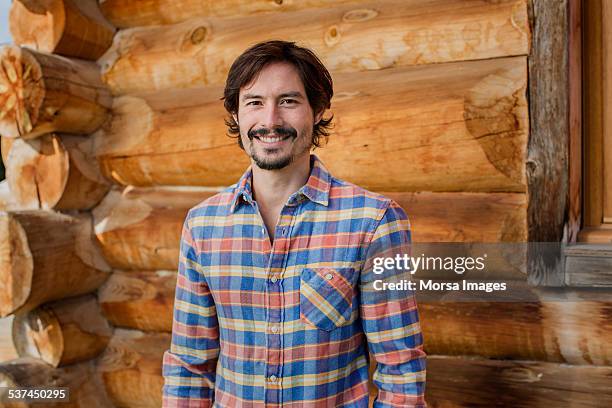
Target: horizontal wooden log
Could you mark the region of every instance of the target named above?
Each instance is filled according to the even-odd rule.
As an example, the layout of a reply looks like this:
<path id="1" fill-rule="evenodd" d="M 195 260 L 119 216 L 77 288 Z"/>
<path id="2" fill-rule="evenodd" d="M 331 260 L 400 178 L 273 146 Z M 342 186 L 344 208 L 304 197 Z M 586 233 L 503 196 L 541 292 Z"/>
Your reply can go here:
<path id="1" fill-rule="evenodd" d="M 430 407 L 502 407 L 525 408 L 576 407 L 594 408 L 610 406 L 612 402 L 612 390 L 609 385 L 612 370 L 611 366 L 599 367 L 523 361 L 506 361 L 437 356 L 429 355 L 427 361 L 427 376 L 426 399 Z"/>
<path id="2" fill-rule="evenodd" d="M 112 43 L 115 29 L 104 17 L 100 11 L 96 0 L 14 0 L 9 13 L 9 27 L 13 41 L 16 45 L 27 46 L 45 52 L 83 59 L 95 60 L 101 56 Z"/>
<path id="3" fill-rule="evenodd" d="M 129 188 L 121 192 L 113 189 L 93 211 L 96 238 L 105 258 L 111 266 L 118 269 L 153 270 L 158 269 L 173 270 L 177 268 L 181 228 L 188 210 L 215 193 L 205 188 L 185 187 Z M 383 193 L 398 202 L 407 212 L 411 221 L 414 242 L 524 242 L 526 232 L 526 196 L 522 194 L 484 193 Z M 447 203 L 453 203 L 451 208 Z"/>
<path id="4" fill-rule="evenodd" d="M 10 190 L 13 194 L 13 199 L 21 209 L 54 209 L 59 210 L 82 209 L 89 209 L 98 203 L 108 191 L 110 187 L 109 183 L 101 174 L 92 154 L 93 139 L 87 137 L 67 135 L 46 134 L 38 138 L 30 140 L 16 139 L 12 145 L 6 161 L 6 174 Z"/>
<path id="5" fill-rule="evenodd" d="M 533 289 L 530 301 L 504 301 L 504 296 L 510 296 L 514 293 L 494 295 L 491 301 L 419 301 L 419 311 L 427 354 L 464 355 L 508 359 L 523 359 L 574 364 L 611 365 L 612 357 L 611 342 L 608 335 L 612 327 L 610 312 L 612 308 L 612 301 L 605 301 L 605 293 L 594 298 L 588 291 L 568 291 L 552 296 Z M 165 271 L 125 271 L 115 273 L 100 290 L 100 302 L 105 315 L 112 323 L 123 327 L 171 332 L 176 274 Z M 421 300 L 421 292 L 416 294 Z"/>
<path id="6" fill-rule="evenodd" d="M 411 235 L 414 242 L 471 242 L 484 243 L 507 242 L 525 242 L 527 225 L 526 215 L 527 198 L 526 194 L 500 193 L 444 193 L 420 192 L 416 193 L 394 192 L 383 192 L 384 195 L 396 201 L 406 211 L 411 223 Z"/>
<path id="7" fill-rule="evenodd" d="M 112 101 L 110 93 L 101 80 L 98 66 L 92 62 L 67 58 L 15 46 L 6 46 L 0 49 L 0 87 L 0 133 L 3 137 L 16 138 L 32 138 L 55 131 L 68 133 L 87 134 L 96 130 L 105 120 Z"/>
<path id="8" fill-rule="evenodd" d="M 336 73 L 383 69 L 400 66 L 482 59 L 529 54 L 529 30 L 526 0 L 476 1 L 453 0 L 426 2 L 397 0 L 342 5 L 332 9 L 313 9 L 284 13 L 281 19 L 276 14 L 230 19 L 198 18 L 170 26 L 141 27 L 119 31 L 115 37 L 113 45 L 100 60 L 104 79 L 115 95 L 143 91 L 192 87 L 197 84 L 206 85 L 223 84 L 231 64 L 242 52 L 255 43 L 273 38 L 279 38 L 300 43 L 314 50 L 320 57 L 329 70 Z"/>
<path id="9" fill-rule="evenodd" d="M 335 79 L 336 95 L 332 102 L 335 126 L 328 144 L 317 152 L 335 176 L 377 191 L 415 191 L 524 192 L 526 188 L 525 151 L 528 138 L 526 88 L 526 61 L 524 57 L 509 58 L 338 75 Z M 236 141 L 227 137 L 223 119 L 226 114 L 220 101 L 205 103 L 216 96 L 216 88 L 139 97 L 129 96 L 117 98 L 114 107 L 113 120 L 96 134 L 96 152 L 103 174 L 119 183 L 126 185 L 195 185 L 216 186 L 233 184 L 249 164 L 247 157 L 238 147 Z"/>
<path id="10" fill-rule="evenodd" d="M 98 292 L 98 297 L 104 316 L 115 326 L 150 331 L 162 331 L 170 332 L 172 328 L 172 314 L 175 289 L 177 279 L 176 271 L 115 271 Z"/>
<path id="11" fill-rule="evenodd" d="M 84 214 L 73 216 L 47 211 L 18 211 L 14 212 L 0 212 L 0 250 L 3 255 L 0 259 L 0 316 L 31 310 L 43 303 L 90 292 L 99 287 L 108 276 L 110 269 L 102 257 L 94 241 L 90 216 Z"/>
<path id="12" fill-rule="evenodd" d="M 213 194 L 209 191 L 193 188 L 170 188 L 149 190 L 128 188 L 122 193 L 113 189 L 93 211 L 95 233 L 99 245 L 106 260 L 112 267 L 122 269 L 176 269 L 179 253 L 179 244 L 182 225 L 189 208 Z M 161 194 L 166 196 L 163 200 Z"/>
<path id="13" fill-rule="evenodd" d="M 64 387 L 69 388 L 69 400 L 64 402 L 46 403 L 42 406 L 53 408 L 112 408 L 113 405 L 106 394 L 99 375 L 96 371 L 94 361 L 72 365 L 60 368 L 56 368 L 30 356 L 9 361 L 0 364 L 0 382 L 3 386 L 0 390 L 0 408 L 27 407 L 40 407 L 41 403 L 27 403 L 23 402 L 13 403 L 7 402 L 8 390 L 14 388 L 53 387 L 51 388 Z"/>
<path id="14" fill-rule="evenodd" d="M 103 316 L 95 296 L 91 295 L 80 296 L 45 304 L 27 313 L 16 315 L 13 321 L 12 338 L 20 357 L 28 356 L 39 359 L 55 367 L 68 365 L 89 360 L 103 352 L 109 341 L 113 331 Z"/>
<path id="15" fill-rule="evenodd" d="M 113 25 L 120 28 L 178 23 L 196 17 L 213 17 L 260 16 L 264 13 L 273 13 L 294 11 L 315 8 L 327 8 L 344 4 L 360 4 L 360 0 L 302 0 L 298 1 L 292 0 L 253 0 L 246 2 L 242 0 L 183 0 L 179 1 L 173 0 L 151 0 L 144 2 L 137 0 L 100 0 L 100 7 L 102 12 Z"/>
<path id="16" fill-rule="evenodd" d="M 522 359 L 577 364 L 612 365 L 612 343 L 609 334 L 612 329 L 612 301 L 589 301 L 587 292 L 568 292 L 568 299 L 549 300 L 545 299 L 533 302 L 444 302 L 418 303 L 427 352 L 434 354 L 479 356 L 504 359 Z M 571 293 L 582 293 L 587 295 L 586 299 L 572 299 Z"/>
<path id="17" fill-rule="evenodd" d="M 160 407 L 162 403 L 162 389 L 164 381 L 162 375 L 162 363 L 163 353 L 170 347 L 171 335 L 167 333 L 146 333 L 134 330 L 116 329 L 109 345 L 99 360 L 98 365 L 98 370 L 102 377 L 107 393 L 116 406 Z"/>
<path id="18" fill-rule="evenodd" d="M 429 355 L 427 363 L 427 379 L 426 398 L 431 406 L 458 407 L 493 406 L 534 407 L 567 406 L 571 404 L 588 407 L 599 407 L 608 406 L 612 399 L 608 378 L 612 375 L 612 366 L 594 367 L 530 361 L 503 361 L 478 358 L 452 357 Z M 118 329 L 113 339 L 114 344 L 107 349 L 106 360 L 100 367 L 109 394 L 117 405 L 133 406 L 129 401 L 140 401 L 142 406 L 160 406 L 163 381 L 160 358 L 170 345 L 170 334 L 145 333 Z"/>

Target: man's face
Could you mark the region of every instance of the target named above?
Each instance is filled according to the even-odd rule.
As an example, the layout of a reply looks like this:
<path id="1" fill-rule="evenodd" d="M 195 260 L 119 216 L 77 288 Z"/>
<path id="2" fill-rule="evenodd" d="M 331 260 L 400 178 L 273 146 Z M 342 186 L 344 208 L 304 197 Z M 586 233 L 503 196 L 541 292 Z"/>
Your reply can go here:
<path id="1" fill-rule="evenodd" d="M 300 77 L 296 69 L 292 64 L 284 62 L 277 62 L 268 65 L 262 69 L 252 82 L 241 89 L 239 95 L 238 114 L 233 116 L 239 125 L 241 140 L 246 152 L 257 166 L 266 170 L 282 169 L 297 159 L 308 155 L 311 147 L 314 122 L 320 120 L 323 111 L 315 118 Z"/>

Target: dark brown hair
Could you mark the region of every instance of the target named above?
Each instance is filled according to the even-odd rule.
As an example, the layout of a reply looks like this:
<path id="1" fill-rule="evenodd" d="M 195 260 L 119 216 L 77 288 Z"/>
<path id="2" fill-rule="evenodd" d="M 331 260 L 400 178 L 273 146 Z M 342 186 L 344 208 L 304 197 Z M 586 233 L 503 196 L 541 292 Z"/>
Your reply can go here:
<path id="1" fill-rule="evenodd" d="M 243 147 L 239 132 L 239 127 L 232 115 L 238 113 L 239 93 L 241 88 L 249 84 L 261 70 L 271 63 L 276 62 L 287 62 L 292 64 L 296 67 L 305 89 L 310 106 L 315 114 L 330 108 L 330 102 L 333 95 L 333 84 L 331 76 L 328 71 L 316 55 L 309 49 L 298 46 L 293 42 L 274 40 L 257 44 L 248 49 L 235 60 L 229 71 L 225 86 L 223 99 L 225 108 L 230 114 L 225 121 L 228 128 L 229 137 L 237 137 L 241 148 Z M 323 118 L 313 126 L 312 144 L 317 147 L 321 146 L 322 139 L 328 137 L 333 116 L 327 119 Z"/>

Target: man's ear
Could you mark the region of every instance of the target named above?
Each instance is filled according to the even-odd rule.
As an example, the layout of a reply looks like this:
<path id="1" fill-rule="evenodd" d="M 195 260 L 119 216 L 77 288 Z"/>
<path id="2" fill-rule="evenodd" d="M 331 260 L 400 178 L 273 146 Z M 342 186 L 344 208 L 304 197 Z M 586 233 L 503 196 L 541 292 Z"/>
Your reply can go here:
<path id="1" fill-rule="evenodd" d="M 238 119 L 237 114 L 233 113 L 231 115 L 233 118 L 236 124 L 238 124 Z"/>
<path id="2" fill-rule="evenodd" d="M 314 125 L 317 125 L 321 120 L 323 116 L 324 112 L 324 110 L 322 110 L 322 111 L 316 114 L 314 120 Z"/>

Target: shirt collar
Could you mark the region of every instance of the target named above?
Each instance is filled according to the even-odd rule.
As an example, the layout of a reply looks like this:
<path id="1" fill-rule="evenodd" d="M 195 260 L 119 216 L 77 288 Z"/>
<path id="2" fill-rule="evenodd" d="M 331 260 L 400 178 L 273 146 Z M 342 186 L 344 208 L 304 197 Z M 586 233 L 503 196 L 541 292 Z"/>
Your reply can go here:
<path id="1" fill-rule="evenodd" d="M 324 206 L 328 206 L 331 183 L 331 175 L 317 156 L 313 154 L 310 155 L 311 171 L 307 183 L 289 198 L 288 205 L 295 205 L 300 202 L 302 195 L 314 202 Z M 253 205 L 252 188 L 252 167 L 250 166 L 241 177 L 237 183 L 231 203 L 230 211 L 232 214 L 243 201 Z"/>

